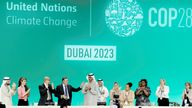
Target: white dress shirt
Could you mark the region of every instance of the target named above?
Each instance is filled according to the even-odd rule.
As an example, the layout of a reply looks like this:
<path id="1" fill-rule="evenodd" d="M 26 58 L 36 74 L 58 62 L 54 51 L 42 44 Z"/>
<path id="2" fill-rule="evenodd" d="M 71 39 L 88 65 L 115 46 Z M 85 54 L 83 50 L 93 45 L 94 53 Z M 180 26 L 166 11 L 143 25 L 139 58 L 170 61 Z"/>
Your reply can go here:
<path id="1" fill-rule="evenodd" d="M 51 94 L 49 90 L 49 87 L 48 86 L 50 85 L 44 84 L 47 89 L 47 100 L 51 100 Z"/>
<path id="2" fill-rule="evenodd" d="M 164 88 L 161 88 L 161 86 L 158 86 L 156 92 L 157 97 L 161 99 L 164 98 L 169 98 L 169 87 L 165 85 Z"/>
<path id="3" fill-rule="evenodd" d="M 66 85 L 63 84 L 64 94 L 66 93 L 67 95 L 67 99 L 71 98 L 69 96 L 69 94 L 68 89 Z M 66 91 L 65 92 L 65 90 L 66 90 Z"/>
<path id="4" fill-rule="evenodd" d="M 97 102 L 106 102 L 106 99 L 109 95 L 108 89 L 104 86 L 100 87 L 98 87 L 98 98 Z"/>

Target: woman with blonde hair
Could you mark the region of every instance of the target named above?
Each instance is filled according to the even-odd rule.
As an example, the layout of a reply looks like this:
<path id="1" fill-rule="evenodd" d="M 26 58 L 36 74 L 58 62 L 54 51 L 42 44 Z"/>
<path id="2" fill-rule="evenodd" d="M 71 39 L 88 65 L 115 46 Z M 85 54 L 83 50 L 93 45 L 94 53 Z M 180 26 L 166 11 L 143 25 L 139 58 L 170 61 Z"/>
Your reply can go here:
<path id="1" fill-rule="evenodd" d="M 182 106 L 192 106 L 192 93 L 191 86 L 190 82 L 186 82 L 185 84 L 185 88 L 183 92 L 182 97 L 183 103 L 182 101 Z"/>
<path id="2" fill-rule="evenodd" d="M 118 107 L 116 108 L 120 108 L 120 99 L 121 91 L 118 83 L 116 82 L 114 82 L 114 84 L 113 88 L 110 92 L 110 101 L 111 105 L 114 105 Z"/>
<path id="3" fill-rule="evenodd" d="M 157 103 L 158 101 L 158 106 L 169 106 L 169 86 L 166 85 L 166 81 L 163 79 L 161 79 L 160 81 L 160 85 L 157 87 L 156 94 L 157 98 L 158 96 L 158 100 Z"/>

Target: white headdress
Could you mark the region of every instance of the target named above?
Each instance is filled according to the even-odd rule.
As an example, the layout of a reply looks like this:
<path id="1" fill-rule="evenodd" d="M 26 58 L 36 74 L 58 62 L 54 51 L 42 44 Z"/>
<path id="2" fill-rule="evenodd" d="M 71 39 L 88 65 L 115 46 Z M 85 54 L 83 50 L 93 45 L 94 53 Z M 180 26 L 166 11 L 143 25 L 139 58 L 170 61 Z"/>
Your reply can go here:
<path id="1" fill-rule="evenodd" d="M 104 82 L 103 79 L 99 79 L 96 81 L 101 81 L 102 85 L 103 86 L 104 86 Z"/>
<path id="2" fill-rule="evenodd" d="M 1 87 L 5 85 L 8 79 L 9 81 L 10 79 L 10 77 L 4 77 L 3 80 Z"/>
<path id="3" fill-rule="evenodd" d="M 88 79 L 88 77 L 92 77 L 94 82 L 96 82 L 96 80 L 94 74 L 95 73 L 89 73 L 86 77 L 87 81 Z"/>

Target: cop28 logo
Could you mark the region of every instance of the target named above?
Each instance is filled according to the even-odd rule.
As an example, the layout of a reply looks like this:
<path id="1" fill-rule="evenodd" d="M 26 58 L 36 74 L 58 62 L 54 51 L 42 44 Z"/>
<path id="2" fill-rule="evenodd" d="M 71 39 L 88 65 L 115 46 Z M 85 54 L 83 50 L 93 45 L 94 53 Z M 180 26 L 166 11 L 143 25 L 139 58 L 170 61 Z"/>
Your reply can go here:
<path id="1" fill-rule="evenodd" d="M 112 32 L 117 35 L 123 37 L 128 37 L 134 35 L 137 30 L 138 32 L 142 24 L 143 20 L 143 13 L 142 9 L 138 3 L 134 0 L 112 0 L 112 1 L 109 5 L 105 11 L 105 20 L 107 25 Z"/>

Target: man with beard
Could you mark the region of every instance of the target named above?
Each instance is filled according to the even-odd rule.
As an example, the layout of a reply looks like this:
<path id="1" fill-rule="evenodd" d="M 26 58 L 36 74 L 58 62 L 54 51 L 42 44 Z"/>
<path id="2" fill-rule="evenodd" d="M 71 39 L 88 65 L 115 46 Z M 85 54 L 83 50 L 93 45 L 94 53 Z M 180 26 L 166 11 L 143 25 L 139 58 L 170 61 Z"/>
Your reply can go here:
<path id="1" fill-rule="evenodd" d="M 104 82 L 103 79 L 98 79 L 98 94 L 97 105 L 100 106 L 106 106 L 106 99 L 109 95 L 108 89 L 104 86 Z"/>
<path id="2" fill-rule="evenodd" d="M 14 82 L 12 85 L 12 89 L 10 86 L 10 82 L 11 82 L 9 77 L 4 77 L 3 82 L 1 86 L 1 95 L 2 103 L 6 105 L 7 106 L 12 106 L 12 96 L 15 95 L 16 91 L 16 85 Z"/>
<path id="3" fill-rule="evenodd" d="M 93 73 L 91 73 L 87 75 L 87 79 L 88 81 L 85 85 L 82 92 L 83 92 L 84 96 L 84 105 L 87 106 L 97 106 L 98 92 L 98 87 Z"/>

